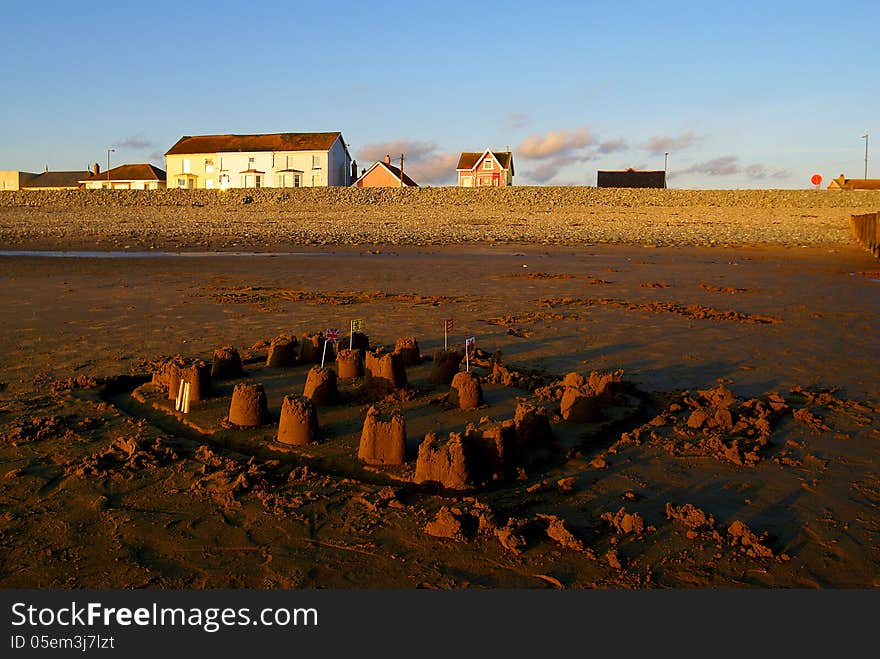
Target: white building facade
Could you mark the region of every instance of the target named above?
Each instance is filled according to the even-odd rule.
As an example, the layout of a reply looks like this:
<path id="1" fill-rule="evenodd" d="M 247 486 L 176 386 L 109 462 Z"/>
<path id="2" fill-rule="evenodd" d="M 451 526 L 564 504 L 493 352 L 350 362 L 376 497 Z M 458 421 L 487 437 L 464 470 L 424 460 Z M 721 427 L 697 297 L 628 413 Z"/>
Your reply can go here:
<path id="1" fill-rule="evenodd" d="M 288 133 L 255 135 L 184 136 L 166 154 L 167 186 L 188 189 L 279 188 L 346 186 L 351 182 L 351 156 L 340 132 L 330 133 Z"/>

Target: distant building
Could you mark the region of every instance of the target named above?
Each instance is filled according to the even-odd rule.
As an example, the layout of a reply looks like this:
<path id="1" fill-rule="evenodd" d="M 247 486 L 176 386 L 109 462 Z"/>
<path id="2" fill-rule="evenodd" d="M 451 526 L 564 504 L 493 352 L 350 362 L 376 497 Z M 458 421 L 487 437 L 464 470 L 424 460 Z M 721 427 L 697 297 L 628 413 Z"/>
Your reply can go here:
<path id="1" fill-rule="evenodd" d="M 279 188 L 345 186 L 350 184 L 351 157 L 340 132 L 324 133 L 281 133 L 275 134 L 184 136 L 165 154 L 168 187 L 195 189 L 260 188 L 264 187 Z"/>
<path id="2" fill-rule="evenodd" d="M 14 191 L 19 189 L 30 180 L 37 176 L 37 174 L 19 171 L 0 171 L 0 190 L 9 190 Z"/>
<path id="3" fill-rule="evenodd" d="M 418 187 L 418 184 L 408 175 L 399 168 L 391 164 L 391 159 L 390 154 L 385 156 L 384 160 L 375 162 L 371 167 L 365 170 L 362 174 L 353 184 L 353 186 L 360 187 Z"/>
<path id="4" fill-rule="evenodd" d="M 827 189 L 832 190 L 880 190 L 880 179 L 849 179 L 842 174 L 836 179 L 832 179 Z"/>
<path id="5" fill-rule="evenodd" d="M 21 184 L 21 190 L 74 190 L 82 187 L 81 180 L 90 176 L 91 172 L 87 171 L 47 171 L 37 175 Z"/>
<path id="6" fill-rule="evenodd" d="M 95 164 L 92 175 L 79 181 L 85 189 L 93 190 L 98 189 L 134 189 L 138 190 L 161 189 L 166 188 L 166 175 L 164 171 L 150 164 L 126 164 L 118 166 L 106 172 L 100 172 L 99 165 Z"/>
<path id="7" fill-rule="evenodd" d="M 514 165 L 511 151 L 492 151 L 487 149 L 482 152 L 461 152 L 457 167 L 458 179 L 458 187 L 504 187 L 511 186 L 514 173 Z"/>
<path id="8" fill-rule="evenodd" d="M 597 187 L 602 188 L 666 188 L 666 174 L 664 170 L 652 171 L 640 171 L 631 168 L 624 170 L 599 170 L 597 173 Z"/>

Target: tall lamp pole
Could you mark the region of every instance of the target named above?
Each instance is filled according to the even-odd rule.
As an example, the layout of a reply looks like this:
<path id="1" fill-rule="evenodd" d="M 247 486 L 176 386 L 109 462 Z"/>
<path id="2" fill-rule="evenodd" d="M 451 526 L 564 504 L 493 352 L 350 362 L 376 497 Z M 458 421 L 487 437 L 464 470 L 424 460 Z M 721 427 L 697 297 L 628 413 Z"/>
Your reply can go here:
<path id="1" fill-rule="evenodd" d="M 865 159 L 864 178 L 867 179 L 868 177 L 868 133 L 866 132 L 862 137 L 865 141 Z"/>
<path id="2" fill-rule="evenodd" d="M 110 181 L 110 154 L 116 150 L 112 148 L 107 148 L 107 172 L 108 190 L 111 186 Z"/>
<path id="3" fill-rule="evenodd" d="M 664 188 L 668 187 L 667 183 L 668 171 L 668 162 L 669 152 L 665 152 L 664 161 Z"/>

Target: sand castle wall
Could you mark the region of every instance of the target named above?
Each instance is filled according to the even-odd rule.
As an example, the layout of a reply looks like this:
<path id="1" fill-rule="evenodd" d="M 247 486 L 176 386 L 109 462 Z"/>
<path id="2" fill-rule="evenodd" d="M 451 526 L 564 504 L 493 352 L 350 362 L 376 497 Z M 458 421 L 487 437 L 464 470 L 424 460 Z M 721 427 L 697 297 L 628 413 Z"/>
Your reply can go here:
<path id="1" fill-rule="evenodd" d="M 417 365 L 421 363 L 421 356 L 418 343 L 415 337 L 401 337 L 396 340 L 394 352 L 401 355 L 404 366 L 408 367 Z"/>
<path id="2" fill-rule="evenodd" d="M 363 354 L 361 350 L 356 349 L 352 350 L 346 349 L 342 349 L 337 356 L 336 362 L 337 366 L 337 375 L 340 380 L 359 378 L 363 375 Z"/>
<path id="3" fill-rule="evenodd" d="M 446 351 L 442 350 L 436 350 L 433 355 L 433 359 L 431 371 L 429 378 L 430 382 L 437 384 L 451 384 L 455 376 L 459 371 L 461 361 L 463 357 L 463 353 L 453 350 Z"/>
<path id="4" fill-rule="evenodd" d="M 365 364 L 365 370 L 369 377 L 373 379 L 383 380 L 390 386 L 395 389 L 403 388 L 407 386 L 407 377 L 406 372 L 401 355 L 396 353 L 385 353 L 376 351 L 366 353 Z"/>

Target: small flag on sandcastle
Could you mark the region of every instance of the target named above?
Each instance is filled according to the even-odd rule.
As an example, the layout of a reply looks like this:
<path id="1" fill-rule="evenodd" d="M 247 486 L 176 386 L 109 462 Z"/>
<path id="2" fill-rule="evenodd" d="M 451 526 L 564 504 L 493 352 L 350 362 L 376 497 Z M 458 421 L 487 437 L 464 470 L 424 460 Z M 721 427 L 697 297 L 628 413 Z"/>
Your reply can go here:
<path id="1" fill-rule="evenodd" d="M 328 328 L 325 333 L 325 340 L 322 353 L 321 368 L 324 368 L 325 359 L 326 355 L 327 344 L 330 343 L 336 344 L 338 340 L 338 336 L 339 332 L 338 329 L 334 329 Z"/>
<path id="2" fill-rule="evenodd" d="M 451 333 L 454 327 L 454 320 L 450 318 L 444 320 L 444 350 L 448 350 L 448 334 Z"/>
<path id="3" fill-rule="evenodd" d="M 350 343 L 349 350 L 353 349 L 353 334 L 356 332 L 363 332 L 365 323 L 364 324 L 364 319 L 352 319 L 350 327 Z"/>
<path id="4" fill-rule="evenodd" d="M 466 371 L 470 372 L 469 371 L 469 353 L 471 348 L 475 346 L 475 337 L 468 337 L 465 342 L 466 367 Z"/>

